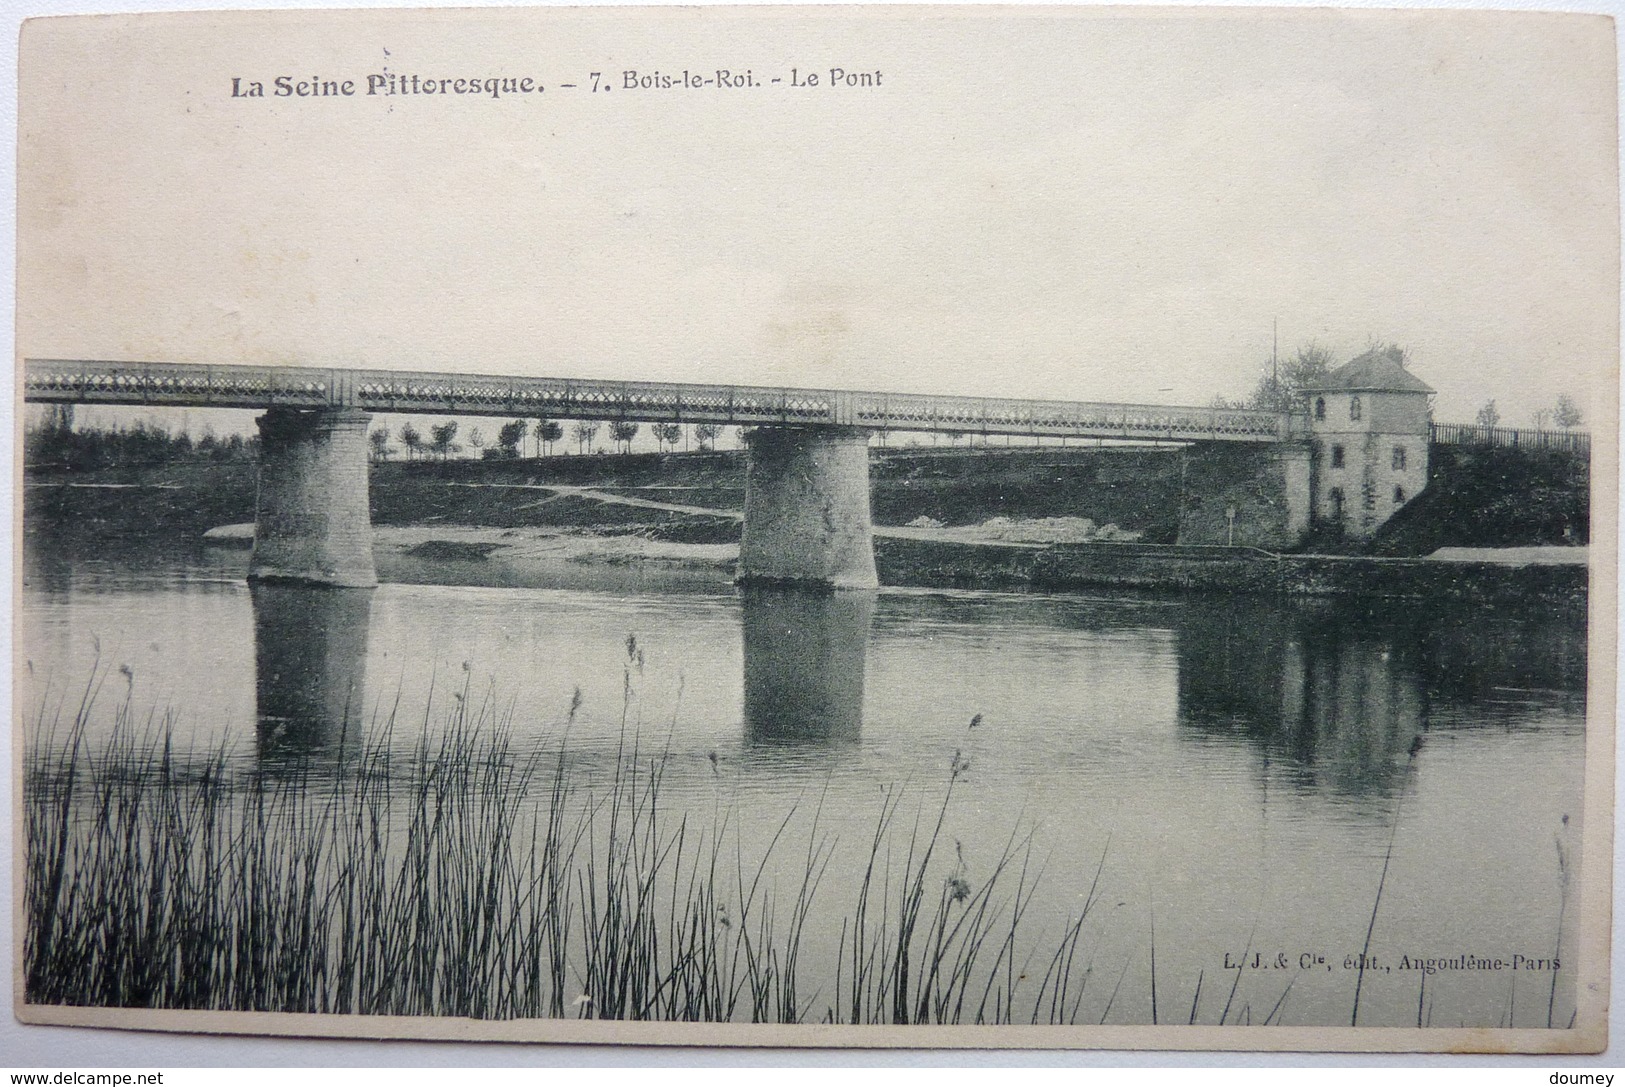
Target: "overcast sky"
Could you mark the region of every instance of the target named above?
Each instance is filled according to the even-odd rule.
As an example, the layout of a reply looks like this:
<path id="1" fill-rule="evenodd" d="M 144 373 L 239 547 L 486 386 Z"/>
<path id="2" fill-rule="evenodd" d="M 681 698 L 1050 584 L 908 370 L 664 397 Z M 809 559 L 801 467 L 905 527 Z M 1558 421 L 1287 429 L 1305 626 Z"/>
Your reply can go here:
<path id="1" fill-rule="evenodd" d="M 1283 353 L 1316 339 L 1347 360 L 1375 337 L 1407 347 L 1415 372 L 1438 390 L 1437 417 L 1467 421 L 1492 396 L 1510 424 L 1570 391 L 1595 411 L 1586 382 L 1616 365 L 1618 274 L 1613 42 L 1600 17 L 1448 12 L 873 11 L 801 9 L 779 14 L 732 10 L 249 13 L 32 23 L 22 44 L 18 342 L 24 357 L 299 363 L 1199 404 L 1247 392 L 1269 360 L 1275 319 Z M 540 95 L 366 96 L 369 73 L 432 77 L 533 76 L 548 88 Z M 351 99 L 233 99 L 230 86 L 283 76 L 357 81 Z M 750 69 L 758 88 L 630 90 L 622 73 L 714 73 Z M 879 87 L 789 87 L 791 68 L 827 83 L 830 67 L 881 74 Z M 590 94 L 593 70 L 615 89 Z"/>

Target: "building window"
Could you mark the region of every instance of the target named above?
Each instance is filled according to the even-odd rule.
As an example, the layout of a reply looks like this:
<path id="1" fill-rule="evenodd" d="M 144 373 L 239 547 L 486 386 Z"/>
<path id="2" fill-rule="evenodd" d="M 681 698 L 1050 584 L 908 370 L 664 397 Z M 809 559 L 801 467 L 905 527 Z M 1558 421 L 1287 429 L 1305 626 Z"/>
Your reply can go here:
<path id="1" fill-rule="evenodd" d="M 1357 394 L 1351 398 L 1349 410 L 1349 416 L 1352 421 L 1359 421 L 1362 417 L 1362 406 L 1361 399 Z"/>
<path id="2" fill-rule="evenodd" d="M 1393 492 L 1393 501 L 1396 506 L 1403 505 L 1406 500 L 1405 492 L 1402 486 L 1396 485 Z"/>
<path id="3" fill-rule="evenodd" d="M 1392 469 L 1396 471 L 1402 471 L 1406 469 L 1407 465 L 1407 453 L 1405 447 L 1395 446 L 1392 452 Z"/>
<path id="4" fill-rule="evenodd" d="M 1332 468 L 1339 469 L 1344 467 L 1345 459 L 1344 446 L 1335 444 L 1332 448 Z"/>
<path id="5" fill-rule="evenodd" d="M 1344 516 L 1344 495 L 1342 489 L 1333 487 L 1329 495 L 1331 502 L 1333 520 L 1341 522 Z"/>
<path id="6" fill-rule="evenodd" d="M 1326 417 L 1326 405 L 1324 397 L 1316 397 L 1314 404 L 1314 418 L 1318 421 L 1324 421 Z"/>

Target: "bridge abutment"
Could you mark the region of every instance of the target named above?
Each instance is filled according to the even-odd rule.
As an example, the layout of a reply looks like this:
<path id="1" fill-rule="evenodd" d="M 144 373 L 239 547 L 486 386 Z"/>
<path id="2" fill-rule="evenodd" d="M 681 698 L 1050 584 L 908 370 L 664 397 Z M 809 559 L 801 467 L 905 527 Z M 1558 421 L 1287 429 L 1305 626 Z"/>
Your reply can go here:
<path id="1" fill-rule="evenodd" d="M 1283 550 L 1299 547 L 1309 530 L 1312 498 L 1312 451 L 1307 441 L 1262 445 L 1211 442 L 1194 444 L 1182 452 L 1179 545 L 1231 545 Z"/>
<path id="2" fill-rule="evenodd" d="M 307 410 L 274 407 L 258 418 L 261 446 L 256 506 L 255 539 L 248 577 L 255 581 L 288 581 L 347 587 L 371 587 L 378 584 L 373 560 L 368 488 L 369 456 L 367 445 L 369 413 L 350 409 Z"/>
<path id="3" fill-rule="evenodd" d="M 796 584 L 814 588 L 871 589 L 878 587 L 871 528 L 867 432 L 852 426 L 761 426 L 749 436 L 744 520 L 738 577 L 741 582 Z"/>

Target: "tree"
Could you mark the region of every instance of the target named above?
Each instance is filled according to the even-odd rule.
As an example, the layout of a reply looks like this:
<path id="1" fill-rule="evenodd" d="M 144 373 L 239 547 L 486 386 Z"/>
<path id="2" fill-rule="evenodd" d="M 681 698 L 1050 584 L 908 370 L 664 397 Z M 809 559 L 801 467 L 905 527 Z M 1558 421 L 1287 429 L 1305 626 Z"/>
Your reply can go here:
<path id="1" fill-rule="evenodd" d="M 1304 389 L 1319 383 L 1330 371 L 1333 361 L 1332 351 L 1315 342 L 1299 346 L 1295 354 L 1264 374 L 1253 392 L 1247 399 L 1245 407 L 1252 410 L 1285 412 L 1301 410 L 1304 405 Z M 1221 405 L 1216 401 L 1214 407 L 1229 407 L 1228 401 Z"/>
<path id="2" fill-rule="evenodd" d="M 526 420 L 516 419 L 504 424 L 500 429 L 498 435 L 498 446 L 503 459 L 516 459 L 519 455 L 519 450 L 528 428 Z"/>
<path id="3" fill-rule="evenodd" d="M 389 434 L 386 428 L 379 428 L 370 432 L 369 437 L 372 449 L 372 455 L 375 460 L 388 460 L 388 446 Z M 205 441 L 209 443 L 210 449 L 214 447 L 214 440 L 212 435 L 205 435 Z"/>
<path id="4" fill-rule="evenodd" d="M 1531 422 L 1536 429 L 1544 429 L 1551 420 L 1552 410 L 1548 408 L 1536 409 L 1531 414 Z"/>
<path id="5" fill-rule="evenodd" d="M 480 428 L 475 427 L 470 430 L 469 439 L 470 443 L 477 449 L 483 449 L 485 442 L 484 436 Z"/>
<path id="6" fill-rule="evenodd" d="M 1498 425 L 1501 418 L 1493 398 L 1477 411 L 1476 422 L 1479 426 L 1492 428 Z"/>
<path id="7" fill-rule="evenodd" d="M 610 423 L 610 435 L 613 441 L 622 445 L 624 453 L 630 453 L 630 444 L 640 429 L 639 424 L 625 420 L 617 420 Z"/>
<path id="8" fill-rule="evenodd" d="M 711 445 L 721 433 L 723 427 L 714 423 L 699 423 L 694 426 L 693 430 L 695 439 L 701 451 L 706 451 L 710 449 Z"/>
<path id="9" fill-rule="evenodd" d="M 539 447 L 544 441 L 550 454 L 555 442 L 563 439 L 565 433 L 562 424 L 551 420 L 543 419 L 538 421 L 536 433 Z"/>
<path id="10" fill-rule="evenodd" d="M 674 447 L 682 437 L 683 431 L 681 424 L 673 422 L 671 423 L 656 423 L 651 426 L 651 431 L 657 442 L 657 448 L 668 446 Z"/>
<path id="11" fill-rule="evenodd" d="M 421 434 L 413 423 L 405 423 L 399 433 L 401 441 L 408 451 L 408 460 L 421 453 L 423 443 Z"/>
<path id="12" fill-rule="evenodd" d="M 1410 360 L 1409 352 L 1395 343 L 1379 340 L 1374 337 L 1368 337 L 1367 353 L 1382 357 L 1386 357 L 1397 364 L 1402 368 L 1408 368 Z"/>
<path id="13" fill-rule="evenodd" d="M 1565 393 L 1559 396 L 1554 411 L 1553 420 L 1561 430 L 1568 430 L 1578 426 L 1582 423 L 1583 417 L 1580 409 L 1572 397 Z"/>
<path id="14" fill-rule="evenodd" d="M 442 461 L 446 460 L 453 447 L 453 441 L 460 425 L 454 420 L 449 420 L 442 424 L 431 428 L 432 440 L 432 449 L 440 454 Z"/>
<path id="15" fill-rule="evenodd" d="M 572 434 L 578 444 L 578 453 L 584 453 L 590 451 L 592 443 L 599 429 L 600 424 L 596 422 L 590 422 L 583 420 L 576 423 L 572 429 Z"/>

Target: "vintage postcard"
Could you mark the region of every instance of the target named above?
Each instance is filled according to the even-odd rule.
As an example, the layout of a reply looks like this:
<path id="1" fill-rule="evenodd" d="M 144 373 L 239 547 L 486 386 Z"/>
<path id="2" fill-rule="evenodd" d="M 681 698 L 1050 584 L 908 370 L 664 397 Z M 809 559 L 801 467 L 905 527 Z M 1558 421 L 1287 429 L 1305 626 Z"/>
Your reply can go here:
<path id="1" fill-rule="evenodd" d="M 1619 268 L 1615 25 L 1601 16 L 1501 12 L 1039 7 L 742 7 L 233 12 L 31 19 L 20 38 L 13 840 L 15 1014 L 24 1023 L 260 1034 L 734 1045 L 1596 1052 L 1606 1045 L 1613 818 Z"/>

